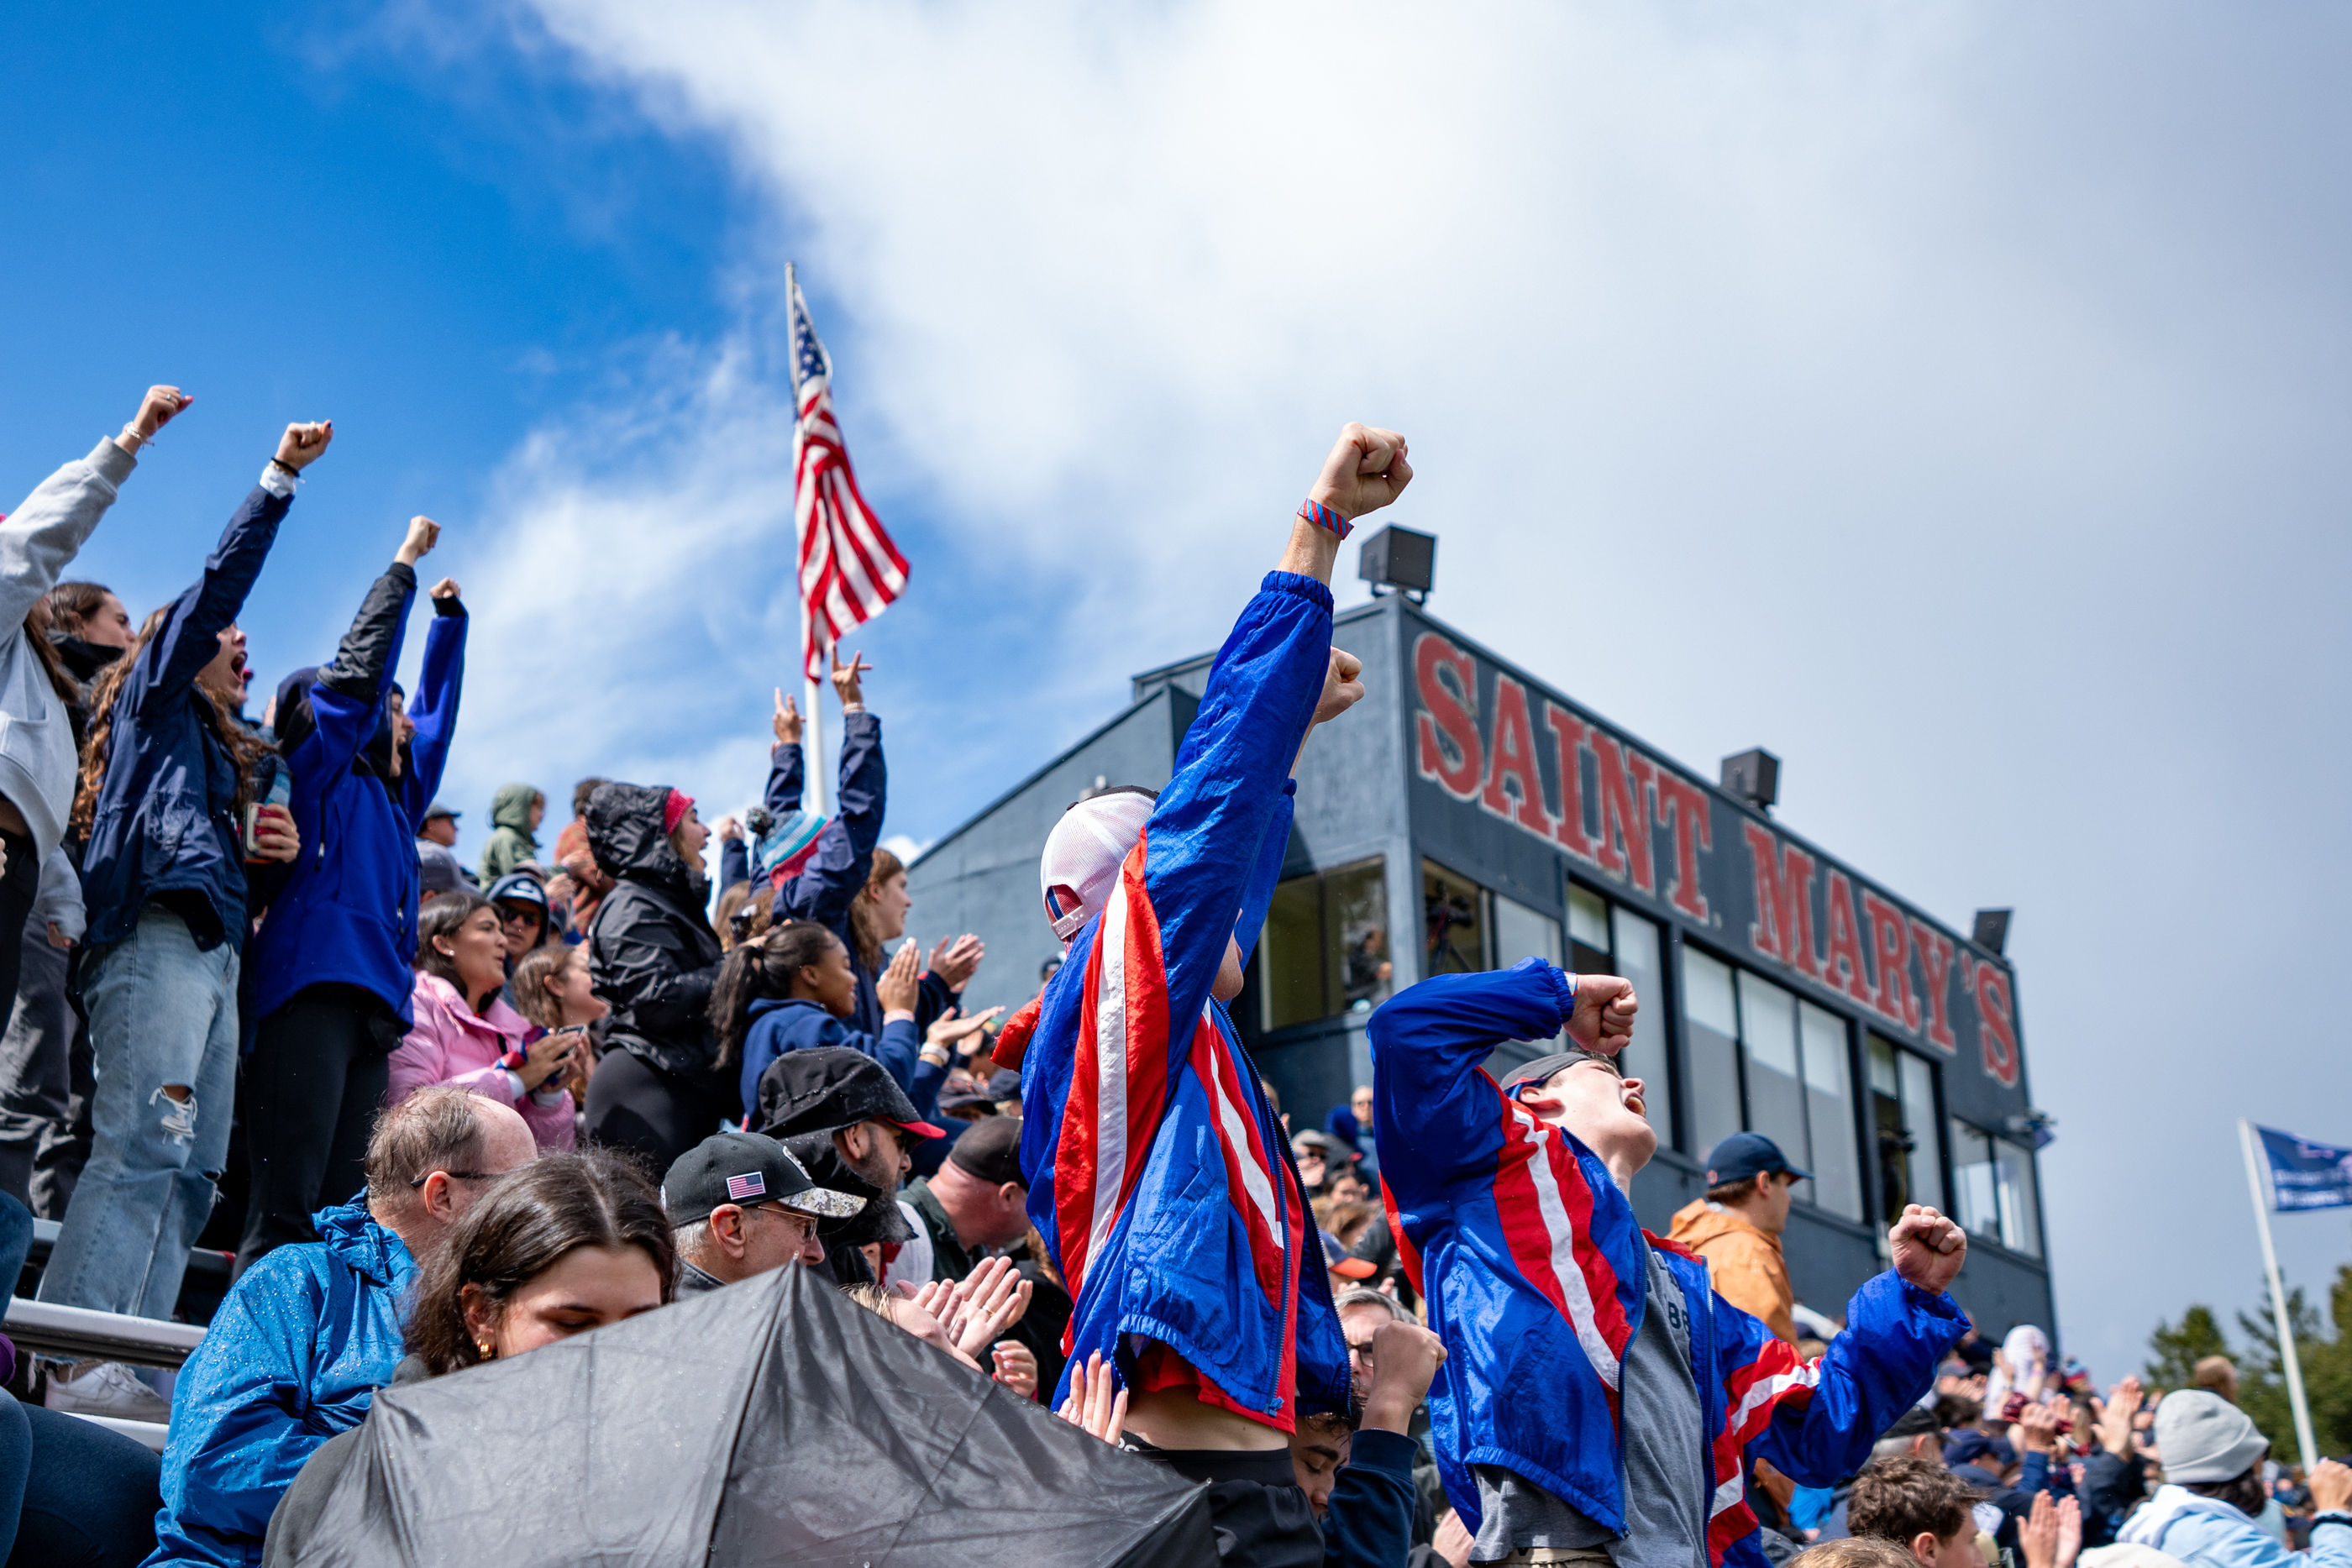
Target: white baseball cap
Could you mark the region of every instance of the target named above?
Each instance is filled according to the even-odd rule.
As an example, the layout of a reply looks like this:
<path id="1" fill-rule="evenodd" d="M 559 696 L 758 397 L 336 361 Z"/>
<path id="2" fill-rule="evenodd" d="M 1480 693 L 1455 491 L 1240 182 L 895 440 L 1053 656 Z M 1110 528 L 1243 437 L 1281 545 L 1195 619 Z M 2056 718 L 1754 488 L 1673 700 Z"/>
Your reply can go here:
<path id="1" fill-rule="evenodd" d="M 1066 943 L 1108 902 L 1126 857 L 1138 841 L 1154 807 L 1154 794 L 1130 786 L 1097 794 L 1071 805 L 1049 833 L 1040 862 L 1041 891 L 1049 920 L 1057 936 Z M 1066 889 L 1078 899 L 1076 907 L 1066 907 L 1055 898 L 1055 888 Z"/>

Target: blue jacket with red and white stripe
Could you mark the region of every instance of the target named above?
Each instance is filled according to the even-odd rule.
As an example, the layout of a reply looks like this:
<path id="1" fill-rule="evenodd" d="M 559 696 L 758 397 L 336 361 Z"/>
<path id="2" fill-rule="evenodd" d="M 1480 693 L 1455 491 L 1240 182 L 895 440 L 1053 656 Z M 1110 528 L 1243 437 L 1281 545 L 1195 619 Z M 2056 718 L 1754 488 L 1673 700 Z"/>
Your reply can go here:
<path id="1" fill-rule="evenodd" d="M 1374 1064 L 1376 1137 L 1391 1218 L 1403 1260 L 1449 1353 L 1429 1398 L 1440 1469 L 1449 1497 L 1475 1533 L 1480 1517 L 1473 1465 L 1500 1466 L 1542 1487 L 1612 1530 L 1623 1532 L 1619 1385 L 1625 1355 L 1641 1325 L 1647 1297 L 1641 1230 L 1629 1203 L 1594 1152 L 1509 1098 L 1479 1065 L 1500 1041 L 1553 1037 L 1573 1010 L 1574 978 L 1532 957 L 1507 970 L 1437 977 L 1409 988 L 1377 1010 L 1368 1025 Z M 1802 1362 L 1759 1321 L 1712 1292 L 1705 1262 L 1674 1243 L 1648 1238 L 1685 1292 L 1710 1471 L 1689 1483 L 1709 1494 L 1709 1562 L 1765 1568 L 1744 1490 L 1754 1458 L 1764 1458 L 1802 1485 L 1832 1486 L 1863 1466 L 1877 1436 L 1930 1387 L 1935 1365 L 1969 1323 L 1950 1296 L 1922 1291 L 1888 1271 L 1865 1282 L 1849 1302 L 1847 1327 L 1819 1361 Z"/>
<path id="2" fill-rule="evenodd" d="M 1166 1344 L 1235 1403 L 1288 1427 L 1298 1414 L 1345 1410 L 1350 1373 L 1306 1196 L 1255 1068 L 1211 989 L 1231 936 L 1253 943 L 1282 866 L 1291 815 L 1290 769 L 1311 721 L 1328 666 L 1332 602 L 1328 589 L 1309 576 L 1271 572 L 1221 649 L 1173 770 L 1106 907 L 1076 934 L 1065 966 L 1045 990 L 1023 1064 L 1023 1166 L 1029 1182 L 1029 1208 L 1076 1303 L 1066 1342 L 1073 1365 L 1099 1350 L 1129 1376 L 1139 1338 Z"/>

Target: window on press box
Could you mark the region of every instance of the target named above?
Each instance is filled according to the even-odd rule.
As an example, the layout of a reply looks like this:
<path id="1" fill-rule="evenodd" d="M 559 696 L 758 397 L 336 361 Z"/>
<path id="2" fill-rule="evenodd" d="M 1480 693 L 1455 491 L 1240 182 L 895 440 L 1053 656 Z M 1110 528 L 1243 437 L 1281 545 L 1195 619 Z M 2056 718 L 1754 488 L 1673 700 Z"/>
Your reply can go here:
<path id="1" fill-rule="evenodd" d="M 1285 881 L 1276 890 L 1260 943 L 1261 1027 L 1271 1031 L 1351 1012 L 1367 1012 L 1390 994 L 1393 974 L 1387 915 L 1385 862 L 1376 858 Z"/>
<path id="2" fill-rule="evenodd" d="M 1478 884 L 1426 860 L 1423 863 L 1423 976 L 1478 972 L 1494 967 L 1489 940 L 1488 893 Z"/>
<path id="3" fill-rule="evenodd" d="M 1935 1107 L 1934 1070 L 1926 1061 L 1874 1034 L 1867 1041 L 1873 1134 L 1874 1138 L 1883 1217 L 1891 1222 L 1911 1202 L 1945 1208 L 1939 1126 Z"/>
<path id="4" fill-rule="evenodd" d="M 1674 1144 L 1667 1021 L 1668 1000 L 1664 986 L 1658 925 L 1579 884 L 1568 885 L 1569 955 L 1565 967 L 1573 974 L 1614 975 L 1629 980 L 1639 1002 L 1633 1039 L 1618 1058 L 1622 1072 L 1645 1082 L 1646 1113 L 1665 1145 Z"/>

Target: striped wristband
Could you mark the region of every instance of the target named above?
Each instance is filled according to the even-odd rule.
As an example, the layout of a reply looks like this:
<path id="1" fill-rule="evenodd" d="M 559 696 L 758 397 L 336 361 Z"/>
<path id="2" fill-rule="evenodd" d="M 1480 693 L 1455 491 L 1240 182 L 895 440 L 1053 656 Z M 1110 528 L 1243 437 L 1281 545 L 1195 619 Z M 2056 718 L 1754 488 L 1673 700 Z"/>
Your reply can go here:
<path id="1" fill-rule="evenodd" d="M 1314 525 L 1332 533 L 1339 538 L 1344 540 L 1352 530 L 1352 523 L 1335 511 L 1310 497 L 1303 502 L 1297 515 Z"/>

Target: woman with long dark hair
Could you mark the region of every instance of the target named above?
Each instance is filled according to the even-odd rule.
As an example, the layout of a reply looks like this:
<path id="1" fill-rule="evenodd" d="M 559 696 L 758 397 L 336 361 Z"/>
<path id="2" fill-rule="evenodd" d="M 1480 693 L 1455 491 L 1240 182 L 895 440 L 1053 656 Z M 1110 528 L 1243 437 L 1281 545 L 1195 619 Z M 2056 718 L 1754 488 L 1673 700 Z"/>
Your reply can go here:
<path id="1" fill-rule="evenodd" d="M 361 1189 L 369 1132 L 388 1092 L 391 1053 L 411 1026 L 420 872 L 414 842 L 441 779 L 459 706 L 467 619 L 457 583 L 446 578 L 435 587 L 416 706 L 411 712 L 393 681 L 417 584 L 415 564 L 438 543 L 439 524 L 415 517 L 390 566 L 371 586 L 331 664 L 295 671 L 279 685 L 273 722 L 290 782 L 291 814 L 305 846 L 252 945 L 252 1011 L 259 1021 L 243 1074 L 251 1186 L 236 1265 L 240 1271 L 277 1245 L 316 1239 L 310 1215 L 347 1201 Z"/>
<path id="2" fill-rule="evenodd" d="M 883 972 L 877 987 L 886 1022 L 878 1037 L 853 1028 L 857 984 L 846 948 L 834 933 L 813 921 L 791 921 L 734 948 L 722 962 L 711 998 L 711 1019 L 719 1034 L 720 1063 L 736 1062 L 740 1093 L 747 1111 L 757 1104 L 759 1078 L 778 1057 L 793 1051 L 822 1046 L 852 1048 L 882 1062 L 928 1119 L 957 1043 L 978 1032 L 1004 1009 L 998 1008 L 967 1020 L 951 1007 L 923 1033 L 917 1031 L 916 949 L 908 944 Z"/>
<path id="3" fill-rule="evenodd" d="M 237 718 L 246 684 L 245 637 L 235 620 L 265 562 L 300 475 L 331 444 L 331 423 L 289 425 L 260 481 L 235 514 L 199 580 L 149 618 L 133 647 L 98 681 L 73 819 L 89 835 L 82 869 L 89 954 L 82 979 L 96 1065 L 93 1155 L 80 1176 L 40 1289 L 41 1300 L 163 1320 L 171 1317 L 189 1253 L 209 1214 L 229 1142 L 239 1032 L 238 978 L 249 919 L 245 857 L 293 860 L 300 845 L 291 832 L 243 844 L 255 763 L 264 748 Z"/>
<path id="4" fill-rule="evenodd" d="M 576 1142 L 572 1099 L 565 1088 L 583 1042 L 576 1034 L 545 1034 L 530 1040 L 530 1023 L 503 999 L 505 944 L 497 910 L 483 898 L 462 893 L 438 895 L 425 905 L 419 920 L 412 1026 L 389 1062 L 389 1102 L 395 1104 L 417 1090 L 438 1082 L 457 1085 L 509 1105 L 522 1116 L 541 1149 L 570 1149 Z"/>
<path id="5" fill-rule="evenodd" d="M 589 1087 L 584 1131 L 595 1142 L 636 1152 L 657 1172 L 741 1113 L 733 1077 L 719 1061 L 707 1009 L 723 957 L 719 938 L 703 914 L 706 884 L 700 858 L 709 835 L 689 798 L 670 788 L 607 782 L 594 789 L 587 809 L 587 837 L 598 866 L 615 883 L 600 903 L 587 939 L 594 988 L 613 1008 L 604 1051 Z"/>
<path id="6" fill-rule="evenodd" d="M 394 1375 L 394 1385 L 455 1373 L 485 1362 L 509 1358 L 655 1310 L 672 1300 L 677 1261 L 672 1232 L 655 1186 L 627 1159 L 606 1150 L 548 1155 L 498 1179 L 426 1256 L 414 1288 L 404 1357 Z M 264 1563 L 301 1562 L 304 1543 L 364 1428 L 364 1424 L 329 1440 L 306 1464 L 269 1520 Z"/>

